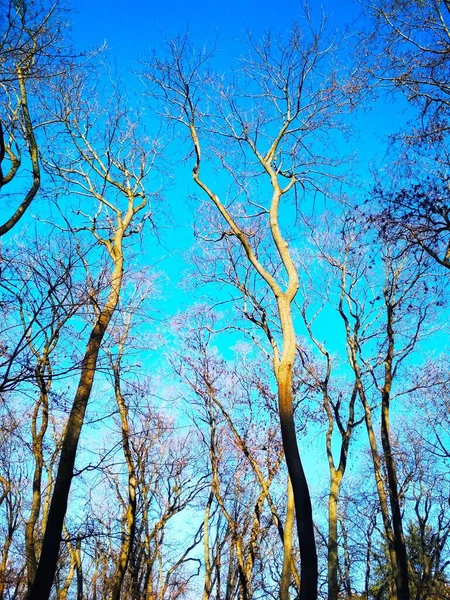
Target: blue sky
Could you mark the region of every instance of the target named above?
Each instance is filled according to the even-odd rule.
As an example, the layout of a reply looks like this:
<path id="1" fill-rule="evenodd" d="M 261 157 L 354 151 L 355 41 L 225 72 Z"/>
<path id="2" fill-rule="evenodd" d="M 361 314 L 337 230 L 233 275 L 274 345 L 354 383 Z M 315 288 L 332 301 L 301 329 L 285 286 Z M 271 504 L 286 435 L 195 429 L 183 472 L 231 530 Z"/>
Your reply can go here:
<path id="1" fill-rule="evenodd" d="M 166 36 L 170 37 L 189 27 L 194 39 L 203 42 L 219 33 L 221 44 L 233 45 L 244 30 L 251 29 L 256 35 L 269 28 L 282 29 L 287 27 L 300 16 L 302 3 L 298 0 L 281 0 L 276 3 L 265 0 L 232 0 L 228 2 L 216 2 L 212 0 L 199 0 L 195 2 L 185 2 L 178 0 L 168 0 L 164 2 L 147 2 L 140 0 L 130 3 L 126 9 L 123 2 L 100 0 L 93 2 L 85 0 L 74 0 L 73 5 L 77 14 L 73 16 L 75 40 L 88 48 L 107 40 L 109 47 L 120 62 L 134 60 L 139 55 L 155 47 Z M 361 10 L 361 6 L 352 0 L 335 1 L 327 0 L 323 5 L 325 12 L 331 16 L 336 28 L 342 30 L 347 27 Z M 313 11 L 317 15 L 321 8 L 315 3 L 310 3 L 317 6 Z"/>
<path id="2" fill-rule="evenodd" d="M 224 3 L 205 0 L 190 3 L 177 0 L 168 0 L 164 2 L 147 2 L 139 0 L 129 4 L 126 8 L 123 2 L 100 0 L 90 2 L 86 0 L 72 0 L 73 37 L 76 47 L 86 50 L 100 46 L 106 41 L 109 59 L 117 64 L 119 70 L 125 77 L 139 68 L 139 60 L 144 59 L 154 50 L 159 50 L 165 41 L 189 29 L 191 40 L 195 45 L 212 44 L 217 37 L 216 63 L 225 64 L 245 51 L 245 32 L 251 30 L 256 39 L 267 30 L 283 33 L 288 31 L 294 21 L 302 19 L 302 0 L 281 0 L 276 3 L 265 0 L 234 0 Z M 382 161 L 384 148 L 380 148 L 380 140 L 386 137 L 385 133 L 397 130 L 405 120 L 404 105 L 378 97 L 377 102 L 366 102 L 366 112 L 355 117 L 360 138 L 358 152 L 366 164 L 375 160 Z M 352 39 L 361 23 L 363 5 L 355 0 L 327 0 L 320 4 L 311 1 L 311 11 L 315 19 L 319 19 L 323 11 L 328 17 L 329 30 L 336 32 L 336 38 Z"/>
<path id="3" fill-rule="evenodd" d="M 193 43 L 199 45 L 211 43 L 217 37 L 218 61 L 225 65 L 229 59 L 245 51 L 245 31 L 250 29 L 256 38 L 268 29 L 282 33 L 288 31 L 292 23 L 302 17 L 302 2 L 281 0 L 277 2 L 244 0 L 222 3 L 206 0 L 189 3 L 178 0 L 155 2 L 136 1 L 126 7 L 120 2 L 73 0 L 72 24 L 75 47 L 88 50 L 106 43 L 111 61 L 116 62 L 122 77 L 132 85 L 137 81 L 131 73 L 139 69 L 139 59 L 144 59 L 154 50 L 158 51 L 165 40 L 189 29 Z M 167 228 L 161 228 L 161 244 L 157 244 L 151 236 L 144 236 L 137 261 L 144 259 L 150 270 L 161 270 L 158 286 L 157 298 L 162 300 L 163 312 L 172 315 L 185 310 L 199 292 L 186 289 L 186 258 L 194 241 L 192 231 L 196 202 L 185 202 L 193 192 L 198 193 L 191 179 L 192 164 L 181 165 L 178 155 L 171 166 L 172 182 L 162 190 L 174 222 Z M 386 132 L 395 131 L 405 118 L 403 106 L 378 97 L 376 102 L 370 102 L 364 111 L 357 111 L 351 118 L 355 131 L 349 142 L 349 148 L 341 149 L 344 155 L 349 149 L 357 151 L 361 162 L 351 183 L 353 194 L 361 194 L 361 200 L 372 185 L 371 164 L 379 174 L 384 166 Z M 340 37 L 345 33 L 351 37 L 356 31 L 356 25 L 352 24 L 361 12 L 361 4 L 352 0 L 335 1 L 327 0 L 322 6 L 329 19 L 329 27 Z M 311 2 L 313 17 L 320 18 L 322 9 L 318 4 Z M 218 193 L 224 195 L 226 188 L 221 190 L 219 180 Z M 167 324 L 162 323 L 163 330 L 167 330 Z M 230 297 L 227 289 L 224 297 Z"/>
<path id="4" fill-rule="evenodd" d="M 164 38 L 169 38 L 189 28 L 193 43 L 200 45 L 218 37 L 217 46 L 223 61 L 240 53 L 245 30 L 250 28 L 257 37 L 268 28 L 285 33 L 301 13 L 301 2 L 292 0 L 275 2 L 247 0 L 219 3 L 203 0 L 191 3 L 169 0 L 163 3 L 134 2 L 127 7 L 119 2 L 72 0 L 75 11 L 72 16 L 74 46 L 87 50 L 99 46 L 105 41 L 109 49 L 111 60 L 116 62 L 126 82 L 134 82 L 132 72 L 139 67 L 139 58 L 145 58 L 152 50 L 160 48 Z M 170 206 L 174 224 L 161 228 L 161 245 L 157 245 L 152 235 L 143 236 L 141 253 L 135 245 L 136 256 L 129 261 L 139 268 L 144 263 L 149 273 L 161 272 L 151 326 L 142 331 L 156 346 L 159 342 L 157 332 L 167 336 L 170 326 L 168 318 L 188 307 L 195 297 L 207 292 L 183 288 L 183 273 L 188 267 L 186 257 L 193 242 L 192 227 L 196 202 L 187 200 L 194 187 L 191 176 L 192 164 L 181 165 L 179 155 L 171 166 L 173 177 L 172 185 L 163 191 Z M 362 160 L 357 169 L 352 191 L 358 193 L 355 183 L 359 181 L 361 201 L 372 183 L 368 163 L 373 163 L 378 173 L 383 172 L 386 132 L 395 132 L 406 118 L 404 105 L 380 97 L 374 102 L 371 98 L 364 110 L 348 118 L 355 127 L 356 133 L 348 144 L 357 151 Z M 347 27 L 350 35 L 354 29 L 352 22 L 362 8 L 358 3 L 347 0 L 339 3 L 329 0 L 323 5 L 330 15 L 330 27 L 342 33 Z M 325 472 L 323 448 L 323 429 L 317 429 L 318 433 L 309 439 L 308 458 L 308 477 L 318 489 Z M 317 327 L 320 339 L 326 341 L 329 347 L 344 356 L 345 349 L 342 323 L 331 323 L 335 310 L 324 311 L 324 317 Z M 157 354 L 152 346 L 144 355 L 144 369 L 161 372 Z M 166 395 L 172 393 L 155 378 L 154 388 Z M 90 418 L 95 415 L 96 406 L 105 409 L 101 403 L 91 402 Z M 30 215 L 39 212 L 41 204 L 37 201 L 30 211 Z M 98 392 L 102 396 L 104 380 L 97 378 Z M 227 339 L 228 347 L 237 341 L 231 336 Z M 231 354 L 230 349 L 219 347 L 222 353 Z M 218 193 L 225 193 L 218 180 Z M 320 9 L 316 6 L 313 12 L 320 13 Z M 223 292 L 213 291 L 218 297 Z M 299 325 L 299 332 L 304 335 L 304 331 Z M 164 216 L 160 220 L 164 226 Z"/>

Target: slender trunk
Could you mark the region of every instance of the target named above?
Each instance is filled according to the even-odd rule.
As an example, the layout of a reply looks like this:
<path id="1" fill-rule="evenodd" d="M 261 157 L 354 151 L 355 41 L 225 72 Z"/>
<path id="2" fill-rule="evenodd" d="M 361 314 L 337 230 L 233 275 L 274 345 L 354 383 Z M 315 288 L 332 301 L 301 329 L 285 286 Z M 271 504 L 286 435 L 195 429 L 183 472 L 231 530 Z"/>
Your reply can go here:
<path id="1" fill-rule="evenodd" d="M 372 542 L 372 534 L 375 527 L 376 520 L 373 519 L 369 527 L 366 554 L 365 580 L 365 585 L 364 587 L 366 600 L 368 600 L 370 587 L 371 569 Z"/>
<path id="2" fill-rule="evenodd" d="M 66 600 L 67 598 L 68 592 L 74 576 L 76 567 L 75 563 L 72 558 L 70 568 L 62 588 L 61 589 L 57 595 L 57 600 Z"/>
<path id="3" fill-rule="evenodd" d="M 212 476 L 212 482 L 211 487 L 218 505 L 228 524 L 230 532 L 231 542 L 231 548 L 237 559 L 237 569 L 240 600 L 247 600 L 250 596 L 250 581 L 248 581 L 246 574 L 246 567 L 242 547 L 242 538 L 238 530 L 238 525 L 231 514 L 228 512 L 221 494 L 216 442 L 217 435 L 215 427 L 215 420 L 210 407 L 208 406 L 210 431 L 210 446 L 209 450 Z"/>
<path id="4" fill-rule="evenodd" d="M 317 594 L 318 568 L 310 494 L 298 448 L 293 409 L 292 385 L 293 381 L 293 367 L 296 351 L 295 336 L 289 302 L 283 297 L 278 299 L 279 312 L 283 336 L 283 347 L 281 357 L 276 369 L 276 376 L 278 388 L 279 412 L 283 444 L 289 475 L 293 489 L 301 563 L 299 600 L 316 600 Z"/>
<path id="5" fill-rule="evenodd" d="M 386 295 L 387 317 L 388 351 L 385 363 L 385 378 L 384 385 L 381 391 L 382 402 L 381 423 L 381 437 L 387 474 L 389 495 L 391 509 L 393 533 L 394 533 L 393 542 L 398 563 L 398 567 L 395 580 L 397 590 L 398 600 L 410 600 L 408 563 L 406 547 L 404 538 L 396 467 L 390 440 L 390 428 L 389 419 L 390 397 L 393 377 L 392 368 L 394 353 L 394 335 L 393 324 L 394 316 L 393 307 Z"/>
<path id="6" fill-rule="evenodd" d="M 3 599 L 5 592 L 5 579 L 8 568 L 9 553 L 11 549 L 12 541 L 18 525 L 19 516 L 21 515 L 21 503 L 17 497 L 12 497 L 9 491 L 4 499 L 6 504 L 5 508 L 6 518 L 5 525 L 6 532 L 5 537 L 1 551 L 0 574 L 0 599 Z M 10 486 L 8 485 L 6 489 Z"/>
<path id="7" fill-rule="evenodd" d="M 344 562 L 344 570 L 345 592 L 345 596 L 346 600 L 352 600 L 353 597 L 351 585 L 350 569 L 351 563 L 348 544 L 348 536 L 347 531 L 345 525 L 345 520 L 343 516 L 340 520 L 343 538 Z"/>
<path id="8" fill-rule="evenodd" d="M 32 502 L 29 517 L 25 526 L 25 554 L 27 569 L 27 578 L 29 588 L 33 583 L 37 569 L 37 559 L 35 545 L 35 530 L 41 508 L 41 488 L 43 467 L 44 463 L 43 456 L 43 441 L 48 425 L 48 395 L 49 385 L 45 381 L 43 371 L 49 368 L 48 357 L 45 357 L 36 367 L 35 371 L 36 377 L 40 390 L 40 396 L 33 412 L 31 427 L 32 433 L 32 449 L 35 466 L 33 477 L 32 493 Z M 37 423 L 40 411 L 41 413 L 41 425 L 38 432 Z"/>
<path id="9" fill-rule="evenodd" d="M 253 522 L 250 534 L 248 545 L 247 557 L 245 563 L 245 574 L 249 589 L 248 595 L 249 599 L 253 597 L 252 577 L 255 563 L 255 559 L 258 552 L 260 539 L 259 538 L 261 531 L 261 516 L 262 508 L 266 498 L 265 490 L 264 492 L 263 488 L 260 492 L 255 504 L 253 514 Z"/>
<path id="10" fill-rule="evenodd" d="M 218 530 L 220 529 L 217 525 L 216 529 L 217 533 L 216 532 L 215 548 L 216 548 L 214 561 L 215 575 L 216 596 L 216 600 L 221 600 L 221 584 L 222 580 L 221 575 L 221 554 L 222 546 L 220 543 Z"/>
<path id="11" fill-rule="evenodd" d="M 402 520 L 395 463 L 389 438 L 389 422 L 388 405 L 389 403 L 388 394 L 383 393 L 382 408 L 382 416 L 381 435 L 388 480 L 389 496 L 392 516 L 393 542 L 398 563 L 398 567 L 396 575 L 396 584 L 398 600 L 409 600 L 410 596 L 409 589 L 409 583 L 408 564 L 406 548 L 403 531 Z"/>
<path id="12" fill-rule="evenodd" d="M 209 519 L 211 507 L 214 496 L 213 490 L 211 490 L 205 510 L 204 522 L 203 531 L 204 551 L 205 567 L 205 579 L 203 595 L 203 600 L 209 600 L 211 596 L 211 577 L 212 573 L 210 557 L 209 538 Z"/>
<path id="13" fill-rule="evenodd" d="M 231 543 L 230 545 L 229 562 L 226 583 L 225 600 L 230 600 L 235 597 L 236 578 L 235 559 L 235 546 Z M 218 594 L 220 591 L 218 588 Z"/>
<path id="14" fill-rule="evenodd" d="M 81 554 L 81 541 L 77 539 L 75 550 L 74 550 L 76 562 L 77 586 L 77 595 L 76 600 L 83 600 L 84 596 L 83 593 L 83 576 Z"/>
<path id="15" fill-rule="evenodd" d="M 120 600 L 121 589 L 133 546 L 135 534 L 136 520 L 136 470 L 130 446 L 130 431 L 128 417 L 128 408 L 121 392 L 119 368 L 119 364 L 116 363 L 113 369 L 114 373 L 116 401 L 118 406 L 121 419 L 122 429 L 122 445 L 128 472 L 128 504 L 124 520 L 119 561 L 114 577 L 111 598 L 113 600 Z"/>
<path id="16" fill-rule="evenodd" d="M 99 577 L 99 558 L 94 559 L 94 570 L 91 581 L 92 596 L 92 600 L 97 600 L 97 581 Z"/>
<path id="17" fill-rule="evenodd" d="M 44 535 L 41 553 L 35 579 L 28 595 L 28 600 L 48 600 L 50 595 L 57 564 L 64 520 L 67 508 L 68 498 L 74 473 L 74 466 L 78 444 L 84 420 L 85 413 L 90 396 L 95 374 L 100 347 L 113 313 L 118 303 L 123 274 L 123 257 L 120 244 L 121 240 L 116 238 L 117 244 L 113 251 L 114 265 L 109 296 L 97 319 L 90 336 L 82 363 L 80 379 L 70 415 L 68 419 L 63 440 L 57 474 Z"/>
<path id="18" fill-rule="evenodd" d="M 380 506 L 382 518 L 386 534 L 390 559 L 394 576 L 396 580 L 398 568 L 397 558 L 393 544 L 394 537 L 390 520 L 386 492 L 384 486 L 381 465 L 375 434 L 373 428 L 371 411 L 364 393 L 360 389 L 360 395 L 364 408 L 366 429 L 368 433 L 376 484 Z"/>
<path id="19" fill-rule="evenodd" d="M 334 469 L 331 473 L 331 478 L 328 507 L 328 522 L 329 526 L 328 535 L 328 600 L 338 600 L 339 591 L 338 576 L 339 567 L 338 554 L 338 515 L 337 511 L 340 488 L 342 479 L 342 475 L 340 471 Z"/>
<path id="20" fill-rule="evenodd" d="M 288 476 L 287 489 L 286 517 L 283 540 L 283 564 L 279 594 L 280 600 L 290 600 L 289 587 L 291 582 L 292 568 L 292 553 L 293 541 L 292 537 L 295 518 L 295 505 L 292 485 L 289 477 Z"/>
<path id="21" fill-rule="evenodd" d="M 4 596 L 5 588 L 5 580 L 6 570 L 8 562 L 9 550 L 11 545 L 12 539 L 12 535 L 8 534 L 3 544 L 2 558 L 0 564 L 0 600 L 3 600 Z"/>
<path id="22" fill-rule="evenodd" d="M 373 429 L 372 416 L 372 411 L 366 396 L 359 364 L 357 356 L 357 345 L 356 338 L 350 335 L 348 321 L 341 309 L 341 313 L 346 324 L 350 363 L 355 375 L 355 387 L 362 404 L 364 412 L 364 419 L 368 436 L 371 453 L 376 485 L 382 518 L 388 546 L 388 551 L 393 575 L 395 580 L 397 580 L 398 566 L 397 556 L 393 543 L 394 537 L 389 514 L 388 504 L 381 464 L 376 437 Z M 355 327 L 355 336 L 359 326 L 359 321 Z"/>

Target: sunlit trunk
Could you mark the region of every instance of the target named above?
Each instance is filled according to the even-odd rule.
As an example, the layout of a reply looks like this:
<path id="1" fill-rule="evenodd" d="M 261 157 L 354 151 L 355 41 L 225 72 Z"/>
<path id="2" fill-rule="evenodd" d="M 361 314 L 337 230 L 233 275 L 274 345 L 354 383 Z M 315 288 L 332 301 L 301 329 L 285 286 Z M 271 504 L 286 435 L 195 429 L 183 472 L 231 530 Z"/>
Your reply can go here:
<path id="1" fill-rule="evenodd" d="M 338 578 L 338 570 L 339 566 L 338 557 L 338 511 L 337 513 L 339 495 L 342 478 L 342 474 L 338 470 L 333 470 L 330 475 L 331 479 L 328 506 L 328 566 L 328 600 L 338 600 L 339 591 Z"/>
<path id="2" fill-rule="evenodd" d="M 292 485 L 288 476 L 287 489 L 286 518 L 283 539 L 283 565 L 280 586 L 279 596 L 280 600 L 290 600 L 289 587 L 291 582 L 292 570 L 292 566 L 293 530 L 295 518 L 295 505 Z"/>
<path id="3" fill-rule="evenodd" d="M 309 491 L 299 452 L 293 410 L 293 397 L 292 392 L 294 359 L 296 354 L 296 342 L 289 302 L 282 297 L 278 302 L 283 338 L 283 345 L 281 357 L 276 372 L 278 391 L 279 411 L 283 445 L 286 461 L 294 495 L 297 527 L 299 542 L 301 563 L 299 600 L 315 600 L 317 596 L 317 584 L 318 570 L 311 502 Z"/>
<path id="4" fill-rule="evenodd" d="M 31 427 L 32 437 L 32 449 L 35 465 L 33 477 L 32 492 L 32 500 L 30 514 L 25 526 L 25 553 L 27 569 L 27 578 L 29 588 L 33 583 L 37 569 L 37 558 L 35 544 L 35 538 L 36 534 L 35 529 L 39 518 L 41 507 L 41 491 L 42 475 L 44 463 L 43 454 L 43 441 L 48 425 L 48 394 L 49 384 L 45 381 L 43 371 L 49 368 L 48 357 L 40 361 L 36 367 L 35 372 L 37 382 L 40 389 L 40 395 L 33 412 Z M 38 424 L 39 413 L 41 413 L 41 423 L 38 431 Z"/>

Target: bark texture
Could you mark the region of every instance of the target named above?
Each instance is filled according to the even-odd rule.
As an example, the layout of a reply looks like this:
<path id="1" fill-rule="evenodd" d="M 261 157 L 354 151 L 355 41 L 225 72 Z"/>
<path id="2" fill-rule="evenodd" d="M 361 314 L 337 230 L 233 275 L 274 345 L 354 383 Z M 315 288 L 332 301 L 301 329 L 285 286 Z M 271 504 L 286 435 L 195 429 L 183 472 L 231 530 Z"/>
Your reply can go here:
<path id="1" fill-rule="evenodd" d="M 43 540 L 40 558 L 35 577 L 28 594 L 28 600 L 47 600 L 50 596 L 58 559 L 64 522 L 72 480 L 74 476 L 74 468 L 78 444 L 96 370 L 98 356 L 102 341 L 118 303 L 123 275 L 123 257 L 121 244 L 124 230 L 122 226 L 116 234 L 115 246 L 111 247 L 111 254 L 114 264 L 109 295 L 105 304 L 98 316 L 90 335 L 82 363 L 80 378 L 72 407 L 66 426 L 62 444 L 60 458 Z"/>

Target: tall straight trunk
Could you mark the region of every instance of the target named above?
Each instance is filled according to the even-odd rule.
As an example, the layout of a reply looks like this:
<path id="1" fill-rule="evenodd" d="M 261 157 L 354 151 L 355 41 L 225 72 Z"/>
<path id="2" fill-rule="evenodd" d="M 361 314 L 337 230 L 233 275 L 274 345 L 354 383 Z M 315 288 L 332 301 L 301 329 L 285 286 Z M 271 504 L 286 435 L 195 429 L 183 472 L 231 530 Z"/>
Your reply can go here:
<path id="1" fill-rule="evenodd" d="M 328 501 L 328 600 L 338 600 L 339 594 L 338 574 L 339 570 L 338 543 L 338 506 L 341 488 L 346 469 L 349 446 L 354 424 L 354 406 L 357 395 L 357 388 L 355 384 L 350 400 L 349 407 L 349 412 L 346 429 L 345 430 L 337 410 L 335 416 L 341 436 L 341 443 L 339 463 L 337 469 L 333 458 L 332 445 L 332 440 L 334 425 L 333 416 L 330 404 L 331 402 L 326 388 L 324 395 L 324 403 L 328 418 L 329 424 L 326 436 L 326 445 L 330 476 L 330 487 Z M 328 372 L 326 385 L 328 385 L 329 370 Z M 350 587 L 347 580 L 347 591 Z"/>
<path id="2" fill-rule="evenodd" d="M 369 594 L 371 574 L 372 545 L 372 536 L 376 526 L 376 517 L 372 517 L 369 527 L 367 531 L 367 538 L 366 557 L 365 564 L 364 587 L 364 592 L 367 599 L 369 598 Z"/>
<path id="3" fill-rule="evenodd" d="M 278 301 L 279 311 L 283 337 L 283 345 L 281 357 L 275 371 L 278 389 L 279 411 L 282 438 L 286 461 L 294 495 L 297 528 L 301 558 L 300 587 L 299 600 L 317 600 L 317 590 L 318 568 L 310 494 L 298 447 L 294 417 L 292 388 L 293 380 L 293 368 L 296 352 L 296 342 L 290 306 L 290 302 L 284 297 L 280 297 Z"/>
<path id="4" fill-rule="evenodd" d="M 44 464 L 43 453 L 43 442 L 48 426 L 48 394 L 50 387 L 50 376 L 48 384 L 45 380 L 44 374 L 47 370 L 51 374 L 50 368 L 49 357 L 45 355 L 41 359 L 36 367 L 35 372 L 36 378 L 40 391 L 39 399 L 34 409 L 31 423 L 32 439 L 32 451 L 35 464 L 32 488 L 32 500 L 30 514 L 25 526 L 25 554 L 27 570 L 27 578 L 29 588 L 33 583 L 37 569 L 37 558 L 35 545 L 36 525 L 39 518 L 41 507 L 41 489 L 43 468 Z M 38 431 L 37 425 L 40 411 L 41 413 L 41 424 Z"/>
<path id="5" fill-rule="evenodd" d="M 381 438 L 385 461 L 388 483 L 388 487 L 392 518 L 392 525 L 394 537 L 393 542 L 398 564 L 396 576 L 396 585 L 398 600 L 410 600 L 408 563 L 406 547 L 403 530 L 398 485 L 397 471 L 390 440 L 390 428 L 389 419 L 390 399 L 393 377 L 394 343 L 394 331 L 393 327 L 394 317 L 394 309 L 387 293 L 385 294 L 387 313 L 387 325 L 388 349 L 385 364 L 385 370 L 384 385 L 381 391 L 382 406 L 381 411 Z"/>
<path id="6" fill-rule="evenodd" d="M 56 596 L 57 600 L 67 600 L 68 592 L 75 574 L 76 568 L 76 564 L 74 558 L 71 553 L 71 561 L 69 570 L 65 580 L 62 587 L 59 591 Z"/>
<path id="7" fill-rule="evenodd" d="M 345 525 L 345 520 L 343 517 L 340 522 L 341 522 L 341 526 L 343 538 L 344 560 L 344 570 L 345 592 L 345 596 L 346 600 L 352 600 L 353 596 L 351 586 L 351 582 L 350 571 L 351 563 L 348 544 L 348 534 Z"/>
<path id="8" fill-rule="evenodd" d="M 329 527 L 328 534 L 328 558 L 327 562 L 328 576 L 328 600 L 338 600 L 339 591 L 338 578 L 339 563 L 338 560 L 338 514 L 337 509 L 341 483 L 342 479 L 342 473 L 338 470 L 333 469 L 331 473 L 331 477 L 328 507 L 328 523 Z"/>
<path id="9" fill-rule="evenodd" d="M 204 553 L 205 565 L 205 579 L 203 595 L 203 600 L 209 600 L 211 596 L 212 586 L 212 570 L 210 558 L 209 533 L 209 520 L 211 508 L 214 497 L 214 493 L 211 489 L 205 510 L 203 530 Z"/>
<path id="10" fill-rule="evenodd" d="M 123 256 L 121 246 L 121 237 L 116 236 L 116 244 L 110 253 L 114 261 L 110 290 L 106 303 L 100 312 L 90 335 L 81 367 L 81 375 L 72 407 L 65 429 L 56 479 L 48 515 L 42 546 L 41 554 L 35 578 L 28 594 L 28 600 L 48 600 L 50 595 L 56 570 L 64 521 L 66 513 L 69 493 L 74 473 L 74 467 L 77 449 L 86 410 L 94 380 L 99 352 L 103 338 L 118 303 L 123 275 Z M 119 231 L 123 236 L 123 227 Z"/>
<path id="11" fill-rule="evenodd" d="M 27 568 L 27 573 L 28 585 L 31 586 L 35 577 L 37 569 L 37 559 L 35 545 L 35 527 L 39 517 L 41 502 L 41 483 L 43 466 L 42 445 L 37 439 L 34 439 L 33 448 L 33 454 L 35 462 L 35 467 L 33 477 L 33 493 L 30 514 L 25 526 L 25 553 Z M 33 428 L 34 430 L 35 417 L 38 415 L 33 415 Z"/>
<path id="12" fill-rule="evenodd" d="M 381 436 L 383 448 L 388 481 L 389 497 L 392 517 L 393 543 L 397 559 L 396 586 L 398 600 L 410 600 L 409 585 L 408 560 L 403 530 L 396 468 L 389 437 L 389 394 L 382 393 L 382 413 Z"/>
<path id="13" fill-rule="evenodd" d="M 280 600 L 289 600 L 289 587 L 291 582 L 292 570 L 292 553 L 293 541 L 292 537 L 295 518 L 295 505 L 292 485 L 289 477 L 288 476 L 287 489 L 286 516 L 283 540 L 283 564 L 279 594 Z"/>
<path id="14" fill-rule="evenodd" d="M 357 336 L 360 328 L 360 322 L 357 316 L 352 334 L 348 318 L 340 305 L 340 313 L 344 321 L 346 328 L 349 360 L 355 376 L 355 387 L 364 409 L 364 418 L 369 440 L 376 485 L 388 549 L 389 559 L 398 596 L 398 600 L 409 600 L 408 581 L 406 550 L 402 559 L 398 536 L 395 529 L 401 521 L 400 507 L 398 501 L 398 492 L 394 502 L 391 490 L 397 491 L 395 467 L 390 447 L 388 411 L 389 407 L 389 394 L 392 381 L 392 364 L 394 353 L 393 313 L 390 309 L 388 294 L 385 292 L 386 305 L 388 309 L 387 329 L 388 335 L 388 350 L 385 363 L 385 383 L 382 391 L 382 424 L 381 433 L 383 450 L 386 457 L 386 463 L 388 474 L 388 494 L 386 492 L 385 481 L 382 470 L 380 455 L 372 421 L 372 412 L 365 391 L 358 359 L 359 345 Z M 392 514 L 392 521 L 389 513 L 388 502 L 389 495 Z M 394 510 L 399 512 L 394 518 Z M 366 586 L 369 579 L 366 578 Z M 397 525 L 394 523 L 397 518 Z M 404 541 L 402 534 L 403 545 Z"/>
<path id="15" fill-rule="evenodd" d="M 130 444 L 130 430 L 128 418 L 128 409 L 121 391 L 119 367 L 120 368 L 119 360 L 113 367 L 116 399 L 121 419 L 122 431 L 122 446 L 128 472 L 128 503 L 123 526 L 120 552 L 118 565 L 114 576 L 111 597 L 112 600 L 120 600 L 121 591 L 125 575 L 131 554 L 134 542 L 136 522 L 136 488 L 137 482 L 135 465 L 132 454 Z"/>
<path id="16" fill-rule="evenodd" d="M 75 554 L 76 563 L 77 585 L 77 593 L 76 600 L 84 600 L 83 587 L 83 575 L 81 553 L 81 541 L 77 540 L 74 552 Z"/>
<path id="17" fill-rule="evenodd" d="M 393 541 L 394 535 L 389 515 L 388 502 L 386 493 L 381 465 L 381 460 L 378 451 L 378 447 L 373 427 L 371 410 L 361 384 L 358 390 L 363 405 L 366 428 L 368 435 L 374 469 L 375 481 L 377 489 L 383 523 L 385 531 L 388 547 L 388 551 L 394 579 L 396 582 L 398 578 L 398 560 Z"/>
<path id="18" fill-rule="evenodd" d="M 366 396 L 362 380 L 362 376 L 358 359 L 358 345 L 355 338 L 350 335 L 348 319 L 341 313 L 344 319 L 347 331 L 347 339 L 349 350 L 349 358 L 355 377 L 355 387 L 362 404 L 364 412 L 364 419 L 368 436 L 371 453 L 376 485 L 380 506 L 381 513 L 388 546 L 388 552 L 393 576 L 395 581 L 397 581 L 398 575 L 398 559 L 394 544 L 394 533 L 392 527 L 389 513 L 387 497 L 381 465 L 381 460 L 378 450 L 378 446 L 372 422 L 372 411 Z M 359 322 L 355 328 L 359 330 Z"/>

